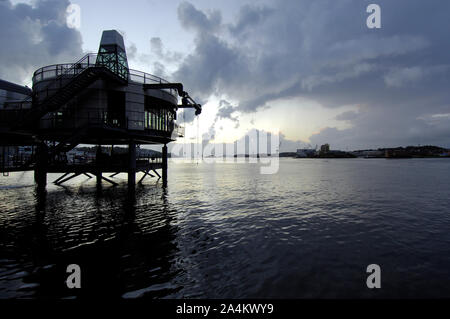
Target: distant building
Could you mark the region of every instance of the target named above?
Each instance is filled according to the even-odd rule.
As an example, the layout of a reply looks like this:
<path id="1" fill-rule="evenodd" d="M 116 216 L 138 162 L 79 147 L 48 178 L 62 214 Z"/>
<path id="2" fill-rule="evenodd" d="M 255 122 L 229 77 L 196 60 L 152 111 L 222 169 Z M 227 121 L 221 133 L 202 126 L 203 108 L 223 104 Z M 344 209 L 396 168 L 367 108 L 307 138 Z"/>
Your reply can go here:
<path id="1" fill-rule="evenodd" d="M 32 91 L 30 88 L 22 86 L 9 82 L 0 79 L 0 109 L 13 109 L 16 107 L 17 101 L 22 101 L 28 97 L 31 97 Z M 22 105 L 22 107 L 29 108 L 31 107 L 31 99 L 26 105 Z"/>
<path id="2" fill-rule="evenodd" d="M 22 154 L 31 155 L 33 152 L 33 148 L 30 146 L 20 146 L 17 148 L 17 152 L 20 154 Z"/>
<path id="3" fill-rule="evenodd" d="M 320 150 L 320 154 L 325 154 L 330 152 L 330 146 L 327 142 L 327 144 L 321 145 Z"/>

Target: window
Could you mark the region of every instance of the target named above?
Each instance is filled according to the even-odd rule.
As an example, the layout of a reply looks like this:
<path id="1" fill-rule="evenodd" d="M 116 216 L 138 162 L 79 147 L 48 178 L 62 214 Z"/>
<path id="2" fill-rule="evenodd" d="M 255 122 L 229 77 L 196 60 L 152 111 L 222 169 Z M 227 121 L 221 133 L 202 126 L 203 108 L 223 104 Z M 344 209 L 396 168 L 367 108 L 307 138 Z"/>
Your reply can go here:
<path id="1" fill-rule="evenodd" d="M 173 130 L 174 113 L 168 109 L 164 108 L 158 108 L 149 106 L 151 105 L 146 105 L 145 110 L 145 128 L 148 129 L 156 130 L 160 131 L 169 132 Z"/>

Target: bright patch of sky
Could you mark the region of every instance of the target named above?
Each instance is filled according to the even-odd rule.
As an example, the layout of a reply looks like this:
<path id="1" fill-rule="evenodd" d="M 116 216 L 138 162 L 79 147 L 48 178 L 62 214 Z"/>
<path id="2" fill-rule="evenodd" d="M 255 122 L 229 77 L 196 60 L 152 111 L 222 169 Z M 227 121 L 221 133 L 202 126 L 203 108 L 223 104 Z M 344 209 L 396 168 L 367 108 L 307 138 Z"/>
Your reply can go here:
<path id="1" fill-rule="evenodd" d="M 184 84 L 191 96 L 204 105 L 198 126 L 191 113 L 179 117 L 178 121 L 186 124 L 188 141 L 207 134 L 216 142 L 230 142 L 240 138 L 250 129 L 279 131 L 295 145 L 301 142 L 315 144 L 331 143 L 332 148 L 350 149 L 383 146 L 430 144 L 450 147 L 450 75 L 450 42 L 448 38 L 448 17 L 450 13 L 450 1 L 378 0 L 382 13 L 382 29 L 370 30 L 366 26 L 368 0 L 261 1 L 219 0 L 166 1 L 152 0 L 117 1 L 97 0 L 72 0 L 81 10 L 81 25 L 77 32 L 66 27 L 63 20 L 68 0 L 3 0 L 0 15 L 0 40 L 8 45 L 0 48 L 0 75 L 3 79 L 18 83 L 28 84 L 34 70 L 45 65 L 75 61 L 86 52 L 97 52 L 102 30 L 115 29 L 124 35 L 130 67 Z M 20 3 L 29 5 L 13 6 Z"/>

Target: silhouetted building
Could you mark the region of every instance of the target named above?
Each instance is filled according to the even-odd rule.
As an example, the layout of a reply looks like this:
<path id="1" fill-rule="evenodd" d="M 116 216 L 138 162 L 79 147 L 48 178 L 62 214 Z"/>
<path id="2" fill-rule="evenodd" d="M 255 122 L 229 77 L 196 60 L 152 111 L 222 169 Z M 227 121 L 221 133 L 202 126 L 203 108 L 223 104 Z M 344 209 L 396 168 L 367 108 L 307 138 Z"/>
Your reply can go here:
<path id="1" fill-rule="evenodd" d="M 45 163 L 37 164 L 39 154 L 47 154 L 50 160 L 62 153 L 66 153 L 79 144 L 92 144 L 96 145 L 113 144 L 129 144 L 130 158 L 129 178 L 135 174 L 136 144 L 163 144 L 163 160 L 161 165 L 164 182 L 167 171 L 167 144 L 184 135 L 184 128 L 176 124 L 176 113 L 179 108 L 193 107 L 197 116 L 201 111 L 201 106 L 195 103 L 183 89 L 182 83 L 170 83 L 159 77 L 140 71 L 129 69 L 123 37 L 115 30 L 103 31 L 98 54 L 88 54 L 75 63 L 49 65 L 35 71 L 32 80 L 33 86 L 32 90 L 4 81 L 0 81 L 0 145 L 40 145 L 40 152 L 22 168 L 32 167 L 45 171 Z M 96 167 L 96 174 L 101 174 L 101 167 Z M 135 183 L 132 177 L 130 185 Z M 178 104 L 179 95 L 182 103 Z"/>

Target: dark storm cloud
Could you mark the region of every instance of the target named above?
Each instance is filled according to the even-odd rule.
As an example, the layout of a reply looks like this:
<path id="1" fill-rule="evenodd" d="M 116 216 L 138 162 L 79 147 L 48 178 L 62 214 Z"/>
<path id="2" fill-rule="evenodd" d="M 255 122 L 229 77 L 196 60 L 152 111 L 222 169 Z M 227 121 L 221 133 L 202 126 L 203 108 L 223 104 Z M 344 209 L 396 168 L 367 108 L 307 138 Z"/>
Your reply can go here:
<path id="1" fill-rule="evenodd" d="M 216 10 L 211 12 L 207 15 L 203 12 L 195 8 L 190 2 L 184 2 L 179 5 L 178 10 L 178 16 L 181 23 L 186 28 L 201 32 L 210 32 L 217 31 L 221 24 L 222 18 L 220 12 Z"/>
<path id="2" fill-rule="evenodd" d="M 150 48 L 152 53 L 157 60 L 169 63 L 173 62 L 177 62 L 182 58 L 182 54 L 181 54 L 177 52 L 173 52 L 165 49 L 162 41 L 160 37 L 154 37 L 150 39 Z"/>
<path id="3" fill-rule="evenodd" d="M 231 32 L 237 35 L 241 35 L 245 33 L 246 30 L 250 29 L 254 26 L 259 24 L 262 21 L 268 16 L 273 13 L 273 9 L 265 7 L 257 7 L 248 5 L 244 5 L 240 10 L 239 15 L 235 24 L 230 26 L 229 28 Z"/>
<path id="4" fill-rule="evenodd" d="M 49 0 L 42 0 L 36 1 L 34 6 L 23 4 L 12 5 L 9 0 L 0 1 L 0 39 L 2 44 L 0 48 L 0 78 L 14 82 L 30 82 L 33 70 L 46 65 L 71 61 L 77 57 L 81 57 L 82 53 L 81 47 L 82 43 L 81 35 L 77 30 L 69 28 L 66 23 L 66 9 L 70 3 L 69 1 Z"/>
<path id="5" fill-rule="evenodd" d="M 219 104 L 219 108 L 216 117 L 216 121 L 220 119 L 228 119 L 234 122 L 235 122 L 235 128 L 239 127 L 239 121 L 237 117 L 232 115 L 236 112 L 237 108 L 234 106 L 229 102 L 225 100 L 221 100 Z"/>
<path id="6" fill-rule="evenodd" d="M 258 6 L 245 6 L 231 23 L 223 24 L 218 12 L 203 12 L 188 3 L 184 3 L 177 9 L 181 24 L 195 33 L 195 49 L 182 63 L 175 75 L 192 88 L 193 94 L 205 98 L 214 93 L 223 94 L 239 102 L 238 110 L 242 112 L 253 112 L 263 107 L 270 107 L 271 101 L 284 98 L 299 97 L 313 99 L 329 109 L 345 105 L 362 105 L 363 112 L 356 117 L 346 119 L 354 127 L 341 131 L 331 128 L 325 129 L 311 138 L 316 142 L 329 142 L 341 147 L 361 145 L 365 143 L 413 143 L 419 140 L 423 143 L 440 143 L 450 147 L 450 124 L 447 116 L 431 123 L 424 120 L 427 116 L 450 113 L 450 68 L 450 41 L 448 37 L 450 9 L 450 2 L 411 0 L 390 1 L 384 0 L 375 1 L 381 6 L 382 28 L 369 30 L 366 26 L 366 7 L 371 1 L 333 1 L 329 0 L 311 1 L 279 1 L 266 7 Z"/>
<path id="7" fill-rule="evenodd" d="M 196 40 L 196 48 L 194 52 L 188 56 L 174 75 L 174 78 L 180 79 L 184 83 L 197 95 L 201 95 L 203 98 L 207 98 L 210 94 L 215 92 L 219 93 L 220 88 L 227 86 L 224 82 L 235 80 L 235 72 L 239 72 L 238 67 L 246 67 L 245 63 L 240 63 L 238 54 L 223 41 L 213 34 L 200 34 Z"/>

